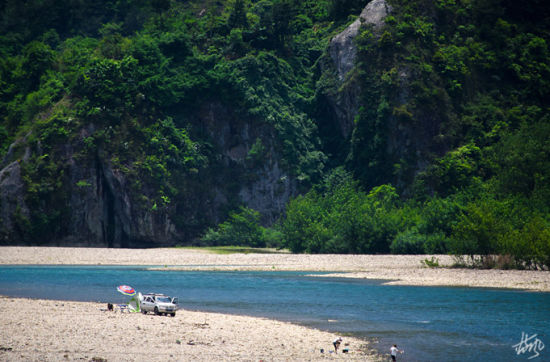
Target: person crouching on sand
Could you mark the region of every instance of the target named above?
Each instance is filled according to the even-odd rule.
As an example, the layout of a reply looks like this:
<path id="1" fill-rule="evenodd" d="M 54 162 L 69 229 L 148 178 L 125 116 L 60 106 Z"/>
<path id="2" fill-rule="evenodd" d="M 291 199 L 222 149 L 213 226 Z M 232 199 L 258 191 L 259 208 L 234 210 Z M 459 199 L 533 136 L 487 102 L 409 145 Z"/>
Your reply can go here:
<path id="1" fill-rule="evenodd" d="M 337 351 L 342 341 L 342 339 L 343 338 L 340 337 L 336 338 L 333 342 L 334 347 L 335 349 L 335 353 L 337 353 Z"/>

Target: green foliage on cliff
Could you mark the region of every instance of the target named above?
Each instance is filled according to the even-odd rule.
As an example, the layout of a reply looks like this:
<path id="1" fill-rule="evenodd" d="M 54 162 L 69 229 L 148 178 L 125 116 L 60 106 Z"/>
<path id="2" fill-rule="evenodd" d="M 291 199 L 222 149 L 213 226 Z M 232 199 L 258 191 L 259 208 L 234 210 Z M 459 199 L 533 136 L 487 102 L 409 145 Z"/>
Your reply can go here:
<path id="1" fill-rule="evenodd" d="M 488 176 L 494 166 L 487 160 L 490 149 L 508 134 L 516 133 L 522 124 L 531 125 L 547 117 L 550 73 L 548 47 L 549 11 L 535 1 L 520 5 L 506 1 L 485 1 L 472 3 L 460 1 L 413 2 L 396 0 L 390 2 L 394 8 L 379 36 L 374 30 L 364 29 L 358 40 L 360 80 L 363 91 L 363 107 L 360 112 L 352 142 L 350 164 L 355 174 L 367 187 L 386 182 L 401 182 L 409 184 L 417 171 L 417 162 L 434 161 L 440 165 L 428 170 L 426 182 L 430 182 L 429 188 L 443 195 L 455 187 L 462 187 L 466 179 Z M 468 166 L 455 164 L 457 157 L 470 158 Z M 446 175 L 441 175 L 442 167 L 459 168 Z M 470 155 L 458 156 L 456 152 L 469 152 Z M 448 152 L 442 160 L 435 160 Z M 479 148 L 475 155 L 470 152 Z"/>
<path id="2" fill-rule="evenodd" d="M 226 214 L 238 205 L 237 188 L 276 153 L 282 155 L 277 164 L 305 190 L 321 177 L 326 159 L 321 149 L 316 126 L 311 114 L 314 94 L 313 65 L 327 44 L 327 32 L 335 28 L 328 20 L 328 2 L 266 1 L 179 2 L 163 1 L 101 1 L 93 3 L 51 1 L 42 2 L 3 2 L 0 14 L 0 147 L 5 165 L 18 159 L 22 168 L 28 212 L 23 212 L 13 221 L 20 226 L 14 234 L 1 236 L 13 240 L 60 240 L 69 235 L 57 216 L 74 206 L 71 193 L 106 192 L 110 201 L 120 186 L 128 194 L 132 212 L 152 213 L 153 217 L 169 220 L 183 233 L 193 238 L 206 229 L 217 214 Z M 213 104 L 221 104 L 220 110 L 229 114 L 216 115 L 216 119 L 235 120 L 231 137 L 240 132 L 237 127 L 245 122 L 269 133 L 256 136 L 246 145 L 249 157 L 241 164 L 228 165 L 216 145 L 222 143 L 210 131 L 222 125 L 204 125 L 203 110 Z M 228 199 L 222 210 L 210 210 L 200 204 L 215 188 Z M 48 234 L 28 230 L 36 224 L 48 229 Z M 50 172 L 44 172 L 40 160 L 47 155 Z M 115 219 L 112 213 L 122 206 L 113 204 L 105 217 Z M 313 21 L 321 24 L 316 34 L 312 29 Z M 98 175 L 82 174 L 91 169 L 97 169 Z M 229 179 L 224 185 L 219 181 L 222 177 Z"/>
<path id="3" fill-rule="evenodd" d="M 482 0 L 477 2 L 454 0 L 415 1 L 387 0 L 393 9 L 379 30 L 362 25 L 358 38 L 356 66 L 341 85 L 328 52 L 329 40 L 357 17 L 368 1 L 332 0 L 123 1 L 63 2 L 57 0 L 24 2 L 7 0 L 0 5 L 0 151 L 3 167 L 16 161 L 20 166 L 26 208 L 18 208 L 11 216 L 14 231 L 1 237 L 40 242 L 63 240 L 71 232 L 64 221 L 76 210 L 71 195 L 124 189 L 134 210 L 153 220 L 168 220 L 190 240 L 202 236 L 205 243 L 286 246 L 295 252 L 328 253 L 453 253 L 467 256 L 475 264 L 490 266 L 499 262 L 493 255 L 506 255 L 506 267 L 541 268 L 550 264 L 550 142 L 550 10 L 539 1 Z M 276 227 L 265 229 L 258 211 L 240 207 L 239 186 L 254 179 L 267 162 L 276 163 L 292 180 L 287 193 L 294 195 Z M 330 98 L 349 90 L 359 107 L 349 139 L 342 135 Z M 256 127 L 245 146 L 240 139 L 244 123 Z M 235 161 L 218 149 L 225 144 L 242 161 Z M 226 115 L 216 117 L 205 116 L 215 104 Z M 217 227 L 211 221 L 229 218 Z M 113 236 L 115 231 L 105 227 L 105 234 Z M 225 124 L 213 124 L 223 116 Z"/>
<path id="4" fill-rule="evenodd" d="M 298 252 L 339 252 L 450 253 L 470 256 L 468 262 L 482 266 L 548 268 L 550 218 L 548 182 L 550 175 L 549 139 L 550 57 L 548 46 L 550 32 L 550 12 L 537 2 L 517 3 L 502 1 L 463 2 L 457 1 L 412 2 L 395 0 L 390 2 L 394 9 L 380 32 L 365 27 L 357 40 L 359 56 L 355 79 L 361 86 L 362 101 L 351 142 L 347 165 L 364 188 L 351 192 L 344 185 L 324 195 L 314 191 L 291 202 L 283 226 L 287 246 Z M 396 185 L 401 197 L 386 215 L 377 215 L 363 190 L 376 190 L 385 182 Z M 375 224 L 389 225 L 383 235 L 387 238 L 374 249 L 369 246 L 380 238 L 366 233 L 347 238 L 348 233 L 371 230 Z M 339 197 L 344 191 L 349 198 Z"/>

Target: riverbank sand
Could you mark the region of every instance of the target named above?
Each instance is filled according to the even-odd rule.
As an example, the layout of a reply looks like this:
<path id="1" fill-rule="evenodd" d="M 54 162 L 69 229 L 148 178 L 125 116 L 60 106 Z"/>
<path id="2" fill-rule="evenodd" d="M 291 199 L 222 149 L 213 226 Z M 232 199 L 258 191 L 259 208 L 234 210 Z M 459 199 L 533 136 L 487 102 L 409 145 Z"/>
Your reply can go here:
<path id="1" fill-rule="evenodd" d="M 428 268 L 421 262 L 432 257 L 443 266 L 451 266 L 454 262 L 452 257 L 445 255 L 428 256 L 424 255 L 313 255 L 280 253 L 272 254 L 217 254 L 199 249 L 175 248 L 143 249 L 70 248 L 54 247 L 0 247 L 0 264 L 61 264 L 108 265 L 151 265 L 181 270 L 284 270 L 333 272 L 330 276 L 376 279 L 386 279 L 388 284 L 438 286 L 456 286 L 479 287 L 512 288 L 550 292 L 550 271 L 499 270 L 493 269 L 487 270 L 448 268 Z"/>
<path id="2" fill-rule="evenodd" d="M 149 361 L 294 361 L 347 360 L 375 361 L 381 359 L 370 350 L 368 342 L 350 337 L 343 337 L 343 342 L 350 353 L 331 353 L 334 334 L 287 323 L 260 318 L 180 310 L 175 317 L 157 316 L 152 314 L 109 312 L 104 304 L 93 303 L 27 299 L 0 297 L 0 361 L 7 361 Z"/>

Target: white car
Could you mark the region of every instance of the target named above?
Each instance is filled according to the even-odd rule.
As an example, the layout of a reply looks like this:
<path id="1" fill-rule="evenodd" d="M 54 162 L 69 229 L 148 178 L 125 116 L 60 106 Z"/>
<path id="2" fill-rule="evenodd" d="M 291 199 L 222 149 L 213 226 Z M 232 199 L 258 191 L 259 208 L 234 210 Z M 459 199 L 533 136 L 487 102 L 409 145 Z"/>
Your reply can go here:
<path id="1" fill-rule="evenodd" d="M 150 293 L 141 295 L 140 307 L 143 314 L 147 314 L 147 312 L 153 312 L 157 315 L 170 315 L 174 317 L 178 308 L 178 298 L 172 298 L 163 294 L 153 293 Z"/>

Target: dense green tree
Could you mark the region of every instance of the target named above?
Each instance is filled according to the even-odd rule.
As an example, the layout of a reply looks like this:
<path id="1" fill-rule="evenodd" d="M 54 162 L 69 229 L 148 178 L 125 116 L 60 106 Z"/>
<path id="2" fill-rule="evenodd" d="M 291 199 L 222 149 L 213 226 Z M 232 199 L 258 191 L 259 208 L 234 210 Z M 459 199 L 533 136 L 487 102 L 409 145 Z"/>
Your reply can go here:
<path id="1" fill-rule="evenodd" d="M 352 179 L 348 176 L 333 186 L 322 195 L 313 190 L 304 197 L 299 197 L 288 204 L 286 215 L 281 227 L 286 246 L 295 252 L 322 253 L 377 253 L 389 251 L 389 246 L 395 235 L 404 225 L 397 208 L 399 202 L 394 188 L 388 185 L 384 185 L 374 189 L 366 195 Z"/>
<path id="2" fill-rule="evenodd" d="M 244 29 L 248 28 L 248 21 L 246 16 L 246 12 L 244 0 L 235 0 L 228 19 L 228 24 L 231 29 L 236 28 L 240 28 Z"/>
<path id="3" fill-rule="evenodd" d="M 367 2 L 363 0 L 331 0 L 329 7 L 329 15 L 332 19 L 339 20 L 347 19 L 346 18 L 351 15 L 358 15 L 365 6 Z"/>
<path id="4" fill-rule="evenodd" d="M 522 194 L 528 197 L 532 197 L 539 206 L 547 208 L 550 204 L 550 186 L 548 181 L 550 177 L 550 120 L 548 116 L 531 125 L 523 124 L 517 132 L 504 136 L 501 141 L 496 147 L 495 157 L 498 164 L 496 177 L 503 193 Z"/>
<path id="5" fill-rule="evenodd" d="M 227 220 L 219 225 L 216 229 L 209 229 L 200 241 L 209 245 L 238 245 L 254 247 L 262 247 L 266 246 L 263 229 L 259 224 L 260 218 L 259 212 L 245 207 L 240 207 L 238 212 L 231 212 Z"/>

